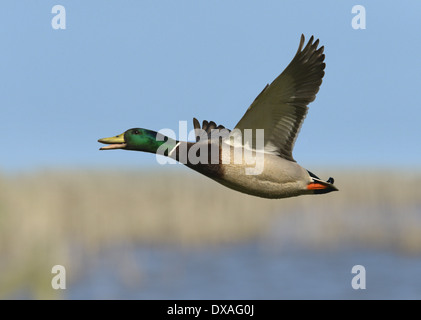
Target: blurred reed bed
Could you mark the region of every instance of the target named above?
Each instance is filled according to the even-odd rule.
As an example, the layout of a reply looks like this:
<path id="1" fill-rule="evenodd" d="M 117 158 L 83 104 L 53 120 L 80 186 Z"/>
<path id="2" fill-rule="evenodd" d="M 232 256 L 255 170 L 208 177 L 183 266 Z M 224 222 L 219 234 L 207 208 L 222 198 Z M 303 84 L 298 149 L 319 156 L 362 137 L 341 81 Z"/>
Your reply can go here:
<path id="1" fill-rule="evenodd" d="M 363 170 L 329 170 L 340 191 L 325 195 L 276 200 L 261 199 L 232 191 L 204 177 L 183 169 L 178 170 L 123 172 L 75 171 L 50 171 L 0 176 L 0 297 L 22 296 L 21 290 L 36 298 L 54 298 L 59 293 L 51 289 L 51 267 L 56 264 L 65 265 L 70 279 L 104 250 L 113 246 L 162 245 L 174 245 L 191 248 L 207 245 L 215 246 L 253 240 L 262 241 L 269 248 L 279 249 L 300 246 L 318 250 L 338 246 L 372 246 L 416 254 L 421 253 L 421 196 L 418 186 L 421 176 L 421 172 L 398 172 Z M 327 178 L 319 169 L 320 177 Z"/>

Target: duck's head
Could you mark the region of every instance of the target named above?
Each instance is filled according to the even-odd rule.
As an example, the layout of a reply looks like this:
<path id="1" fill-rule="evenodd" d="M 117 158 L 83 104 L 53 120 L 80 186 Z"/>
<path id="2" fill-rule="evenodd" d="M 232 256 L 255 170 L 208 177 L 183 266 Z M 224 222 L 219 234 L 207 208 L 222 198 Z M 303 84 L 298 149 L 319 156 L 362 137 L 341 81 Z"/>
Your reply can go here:
<path id="1" fill-rule="evenodd" d="M 99 139 L 98 142 L 105 144 L 108 146 L 101 147 L 100 150 L 105 150 L 120 149 L 140 151 L 149 152 L 155 153 L 158 147 L 165 142 L 166 139 L 157 139 L 158 133 L 150 130 L 139 128 L 134 128 L 128 130 L 121 134 L 113 137 Z"/>

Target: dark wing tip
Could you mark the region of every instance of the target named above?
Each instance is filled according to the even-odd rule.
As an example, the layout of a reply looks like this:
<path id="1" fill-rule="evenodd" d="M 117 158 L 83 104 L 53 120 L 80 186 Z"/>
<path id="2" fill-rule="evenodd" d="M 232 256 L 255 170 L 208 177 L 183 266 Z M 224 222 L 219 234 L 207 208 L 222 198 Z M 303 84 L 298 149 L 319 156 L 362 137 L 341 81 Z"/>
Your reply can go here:
<path id="1" fill-rule="evenodd" d="M 199 139 L 200 134 L 204 133 L 205 131 L 210 139 L 211 137 L 212 130 L 226 130 L 229 132 L 231 131 L 222 125 L 217 125 L 214 121 L 210 121 L 204 120 L 203 119 L 202 126 L 200 126 L 200 122 L 195 118 L 193 118 L 194 127 L 196 131 L 196 141 L 200 140 Z M 202 131 L 199 130 L 201 129 Z"/>
<path id="2" fill-rule="evenodd" d="M 322 54 L 324 51 L 324 46 L 322 46 L 316 51 L 318 54 Z"/>
<path id="3" fill-rule="evenodd" d="M 195 118 L 193 118 L 193 123 L 194 129 L 200 129 L 200 125 L 199 121 Z"/>
<path id="4" fill-rule="evenodd" d="M 217 126 L 215 122 L 214 121 L 210 121 L 209 123 L 208 130 L 206 131 L 211 131 L 211 130 L 216 128 Z"/>
<path id="5" fill-rule="evenodd" d="M 299 46 L 297 53 L 298 53 L 311 50 L 312 51 L 319 51 L 322 47 L 323 48 L 325 47 L 323 46 L 318 49 L 317 48 L 320 42 L 319 38 L 315 40 L 314 36 L 312 35 L 305 46 L 305 47 L 304 48 L 305 39 L 304 35 L 302 33 Z M 322 49 L 321 53 L 322 51 L 323 53 L 323 49 Z"/>
<path id="6" fill-rule="evenodd" d="M 297 53 L 301 52 L 305 42 L 305 38 L 304 34 L 301 34 L 301 36 L 299 46 L 296 54 L 299 54 Z"/>

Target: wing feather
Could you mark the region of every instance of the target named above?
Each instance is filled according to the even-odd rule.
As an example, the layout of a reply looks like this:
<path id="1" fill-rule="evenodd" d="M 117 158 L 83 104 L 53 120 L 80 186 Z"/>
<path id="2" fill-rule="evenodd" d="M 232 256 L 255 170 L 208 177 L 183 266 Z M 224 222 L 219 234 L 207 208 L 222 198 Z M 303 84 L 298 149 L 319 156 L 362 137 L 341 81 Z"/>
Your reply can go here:
<path id="1" fill-rule="evenodd" d="M 323 50 L 324 52 L 324 47 L 317 48 L 320 40 L 313 41 L 314 37 L 310 38 L 307 44 L 303 49 L 305 39 L 303 34 L 296 54 L 288 66 L 271 84 L 266 86 L 253 102 L 235 128 L 240 130 L 244 133 L 244 129 L 265 129 L 264 146 L 265 152 L 276 154 L 286 159 L 293 161 L 292 150 L 299 132 L 308 110 L 307 105 L 314 100 L 322 82 L 325 67 Z M 250 145 L 256 146 L 255 135 L 253 133 L 253 141 L 249 142 Z"/>
<path id="2" fill-rule="evenodd" d="M 221 134 L 222 136 L 226 136 L 229 134 L 230 130 L 225 128 L 223 125 L 218 125 L 213 121 L 209 122 L 205 120 L 202 122 L 202 126 L 200 126 L 200 122 L 195 118 L 193 118 L 193 123 L 195 131 L 196 137 L 196 142 L 197 142 L 204 139 L 200 139 L 202 135 L 206 136 L 207 140 L 212 138 L 212 131 L 214 130 L 218 130 Z"/>

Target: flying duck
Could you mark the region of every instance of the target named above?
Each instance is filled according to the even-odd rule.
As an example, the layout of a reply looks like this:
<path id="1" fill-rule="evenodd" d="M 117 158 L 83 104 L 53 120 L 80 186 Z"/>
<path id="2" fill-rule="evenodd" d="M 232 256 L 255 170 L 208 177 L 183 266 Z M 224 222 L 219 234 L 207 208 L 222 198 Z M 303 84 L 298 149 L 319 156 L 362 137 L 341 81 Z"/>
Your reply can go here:
<path id="1" fill-rule="evenodd" d="M 309 194 L 323 194 L 338 190 L 334 185 L 334 178 L 324 181 L 311 172 L 298 165 L 292 155 L 293 146 L 308 110 L 308 104 L 314 100 L 322 82 L 325 68 L 323 46 L 318 48 L 319 40 L 314 41 L 313 35 L 304 48 L 305 38 L 302 34 L 296 54 L 288 66 L 270 85 L 268 84 L 256 98 L 232 131 L 212 121 L 203 121 L 201 126 L 197 118 L 193 119 L 196 142 L 179 141 L 154 131 L 141 128 L 134 128 L 114 137 L 99 139 L 98 143 L 108 144 L 99 150 L 122 149 L 154 153 L 163 155 L 173 159 L 229 188 L 251 195 L 266 198 L 276 199 Z"/>

